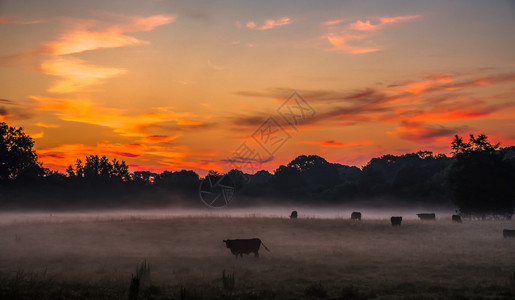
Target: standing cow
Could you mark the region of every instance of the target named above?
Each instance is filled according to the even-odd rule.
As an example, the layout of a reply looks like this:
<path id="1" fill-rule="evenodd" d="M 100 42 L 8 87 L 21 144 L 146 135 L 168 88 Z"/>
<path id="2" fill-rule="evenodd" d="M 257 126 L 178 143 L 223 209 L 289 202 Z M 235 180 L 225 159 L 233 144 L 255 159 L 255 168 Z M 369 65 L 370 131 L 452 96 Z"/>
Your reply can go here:
<path id="1" fill-rule="evenodd" d="M 462 223 L 462 220 L 460 215 L 452 215 L 452 222 L 455 223 Z"/>
<path id="2" fill-rule="evenodd" d="M 391 218 L 391 222 L 392 226 L 401 226 L 402 218 L 402 216 L 392 216 Z"/>
<path id="3" fill-rule="evenodd" d="M 292 211 L 290 217 L 292 219 L 297 219 L 298 215 L 297 211 Z"/>
<path id="4" fill-rule="evenodd" d="M 420 220 L 430 220 L 434 221 L 436 218 L 435 213 L 420 213 L 416 215 L 418 216 Z"/>
<path id="5" fill-rule="evenodd" d="M 354 220 L 361 221 L 361 213 L 359 212 L 352 212 L 351 215 L 351 220 Z"/>
<path id="6" fill-rule="evenodd" d="M 224 244 L 225 242 L 228 249 L 229 248 L 232 253 L 237 258 L 239 254 L 241 258 L 243 254 L 255 253 L 255 257 L 260 257 L 258 252 L 261 245 L 268 251 L 270 251 L 262 242 L 259 238 L 253 238 L 251 239 L 241 239 L 227 240 L 223 240 Z"/>

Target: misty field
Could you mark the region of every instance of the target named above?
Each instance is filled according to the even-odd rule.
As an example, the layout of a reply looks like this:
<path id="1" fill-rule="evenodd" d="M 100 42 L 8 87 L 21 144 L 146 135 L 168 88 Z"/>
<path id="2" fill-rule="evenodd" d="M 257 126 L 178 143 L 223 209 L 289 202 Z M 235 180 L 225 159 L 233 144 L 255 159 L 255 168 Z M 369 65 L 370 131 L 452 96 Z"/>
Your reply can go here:
<path id="1" fill-rule="evenodd" d="M 148 279 L 142 280 L 137 299 L 288 299 L 311 298 L 345 299 L 431 299 L 438 298 L 461 299 L 478 298 L 511 299 L 515 298 L 515 239 L 502 239 L 502 228 L 515 228 L 514 221 L 465 221 L 461 224 L 452 224 L 449 218 L 440 218 L 435 221 L 404 220 L 401 227 L 393 228 L 388 219 L 367 219 L 365 214 L 362 222 L 339 219 L 300 218 L 296 220 L 268 217 L 162 217 L 151 219 L 125 217 L 101 219 L 51 219 L 11 222 L 0 225 L 0 299 L 128 299 L 131 280 L 139 263 L 146 261 L 150 268 Z M 259 237 L 271 252 L 261 248 L 259 259 L 251 255 L 236 259 L 222 241 L 226 239 Z M 221 276 L 225 270 L 225 282 Z"/>

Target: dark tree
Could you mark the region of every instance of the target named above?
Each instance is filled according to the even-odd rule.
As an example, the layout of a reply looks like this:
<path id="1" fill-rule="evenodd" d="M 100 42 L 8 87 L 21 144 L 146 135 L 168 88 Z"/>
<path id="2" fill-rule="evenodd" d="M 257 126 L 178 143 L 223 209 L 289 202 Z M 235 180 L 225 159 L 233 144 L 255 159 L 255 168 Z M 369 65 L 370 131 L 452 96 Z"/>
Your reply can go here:
<path id="1" fill-rule="evenodd" d="M 505 151 L 499 150 L 499 144 L 493 145 L 490 143 L 485 135 L 481 134 L 477 138 L 470 134 L 469 142 L 464 143 L 461 137 L 455 136 L 452 146 L 454 157 L 454 161 L 449 170 L 447 179 L 450 184 L 453 201 L 458 207 L 461 213 L 467 215 L 482 216 L 483 218 L 487 215 L 510 215 L 513 213 L 515 194 L 514 181 L 515 183 L 515 167 L 510 160 L 504 159 Z"/>
<path id="2" fill-rule="evenodd" d="M 90 155 L 85 157 L 85 164 L 83 165 L 81 160 L 77 158 L 75 168 L 71 165 L 68 166 L 66 170 L 69 178 L 84 180 L 90 182 L 105 182 L 124 181 L 129 180 L 130 176 L 128 167 L 124 161 L 120 161 L 115 158 L 111 161 L 105 156 L 100 157 L 97 155 Z"/>
<path id="3" fill-rule="evenodd" d="M 34 142 L 31 137 L 30 137 L 24 133 L 22 127 L 18 128 L 12 127 L 3 122 L 0 122 L 0 181 L 5 183 L 20 180 L 34 179 L 44 174 L 44 170 L 41 165 L 37 160 L 37 155 L 34 149 L 33 151 Z"/>

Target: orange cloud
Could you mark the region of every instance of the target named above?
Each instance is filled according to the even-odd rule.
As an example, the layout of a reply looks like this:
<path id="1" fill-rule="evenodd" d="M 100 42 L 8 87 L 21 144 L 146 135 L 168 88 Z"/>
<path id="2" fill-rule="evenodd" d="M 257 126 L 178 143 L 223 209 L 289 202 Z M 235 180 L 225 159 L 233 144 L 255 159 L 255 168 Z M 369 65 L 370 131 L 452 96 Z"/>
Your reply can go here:
<path id="1" fill-rule="evenodd" d="M 109 68 L 85 64 L 83 60 L 71 57 L 56 57 L 45 61 L 41 65 L 41 70 L 47 74 L 60 77 L 61 79 L 55 82 L 48 90 L 49 92 L 60 93 L 68 93 L 76 91 L 92 85 L 99 84 L 101 80 L 126 73 L 125 69 Z"/>
<path id="2" fill-rule="evenodd" d="M 323 23 L 323 24 L 327 26 L 336 25 L 341 23 L 345 21 L 346 19 L 343 18 L 341 19 L 330 20 Z"/>
<path id="3" fill-rule="evenodd" d="M 119 109 L 102 107 L 88 100 L 55 98 L 38 96 L 31 96 L 31 98 L 39 103 L 38 110 L 50 111 L 54 111 L 62 120 L 79 122 L 103 126 L 111 128 L 117 133 L 122 136 L 143 137 L 150 135 L 141 129 L 155 126 L 161 123 L 174 122 L 179 126 L 192 126 L 204 124 L 201 121 L 191 120 L 192 114 L 187 112 L 177 113 L 170 108 L 165 107 L 155 108 L 156 112 L 152 112 L 136 115 L 129 115 L 123 110 Z"/>
<path id="4" fill-rule="evenodd" d="M 135 32 L 150 31 L 159 26 L 173 22 L 176 17 L 167 15 L 156 15 L 148 17 L 130 17 L 125 23 L 112 25 L 102 30 L 94 30 L 93 27 L 101 27 L 98 22 L 89 20 L 87 21 L 79 20 L 74 26 L 75 28 L 62 34 L 58 41 L 46 43 L 46 46 L 51 50 L 54 55 L 63 55 L 77 53 L 92 50 L 106 48 L 114 48 L 128 46 L 147 44 L 148 42 L 140 40 L 136 38 L 124 34 Z"/>
<path id="5" fill-rule="evenodd" d="M 335 50 L 340 50 L 352 54 L 361 54 L 375 52 L 382 50 L 383 49 L 373 43 L 372 38 L 374 37 L 373 32 L 377 31 L 386 25 L 415 19 L 422 15 L 409 15 L 411 16 L 387 17 L 376 18 L 375 22 L 368 20 L 364 21 L 358 20 L 349 24 L 346 19 L 332 20 L 323 23 L 331 30 L 322 38 L 326 39 L 333 46 Z"/>
<path id="6" fill-rule="evenodd" d="M 370 20 L 365 21 L 365 22 L 359 20 L 349 25 L 349 28 L 354 30 L 365 31 L 369 31 L 376 30 L 380 28 L 380 25 L 372 25 L 370 22 Z"/>
<path id="7" fill-rule="evenodd" d="M 103 67 L 87 64 L 82 60 L 68 55 L 99 49 L 110 48 L 148 44 L 148 42 L 140 40 L 132 36 L 126 35 L 126 33 L 149 31 L 159 26 L 173 22 L 176 17 L 165 15 L 156 15 L 148 17 L 129 17 L 124 23 L 107 26 L 96 21 L 92 20 L 80 20 L 71 25 L 72 29 L 62 33 L 57 41 L 49 42 L 45 44 L 46 49 L 53 57 L 42 62 L 41 67 L 42 72 L 61 78 L 48 89 L 49 92 L 60 93 L 68 93 L 77 91 L 89 86 L 101 83 L 102 80 L 125 73 L 125 69 Z M 94 29 L 98 27 L 106 28 L 101 30 Z"/>
<path id="8" fill-rule="evenodd" d="M 342 147 L 349 146 L 366 145 L 370 145 L 374 143 L 373 141 L 369 140 L 365 140 L 346 142 L 340 142 L 332 140 L 327 140 L 323 141 L 305 141 L 302 143 L 308 144 L 312 144 L 319 145 L 323 147 Z"/>
<path id="9" fill-rule="evenodd" d="M 512 100 L 515 95 L 515 91 L 512 86 L 515 81 L 515 73 L 494 74 L 471 72 L 464 74 L 443 72 L 439 73 L 424 74 L 419 80 L 394 83 L 383 88 L 371 87 L 351 94 L 342 91 L 326 90 L 298 90 L 317 109 L 317 114 L 302 126 L 309 129 L 318 126 L 328 127 L 353 126 L 362 123 L 372 123 L 378 126 L 389 126 L 396 123 L 402 124 L 390 133 L 400 138 L 410 140 L 418 140 L 426 142 L 437 141 L 442 137 L 453 134 L 462 128 L 455 125 L 448 125 L 449 122 L 476 120 L 491 118 L 508 120 L 512 119 L 510 113 L 515 106 Z M 276 88 L 267 89 L 263 92 L 239 91 L 238 95 L 250 97 L 263 97 L 280 99 L 291 92 L 290 88 Z M 259 126 L 264 117 L 259 115 L 249 115 L 235 119 L 234 125 L 252 127 Z M 305 143 L 330 147 L 345 146 L 339 141 L 309 141 Z"/>
<path id="10" fill-rule="evenodd" d="M 36 126 L 44 128 L 58 128 L 61 126 L 53 124 L 48 124 L 41 122 L 39 122 L 35 124 Z"/>
<path id="11" fill-rule="evenodd" d="M 246 27 L 249 28 L 259 30 L 267 30 L 272 29 L 276 27 L 287 25 L 291 23 L 291 19 L 288 17 L 280 17 L 282 18 L 274 19 L 269 19 L 265 20 L 263 25 L 258 27 L 255 22 L 251 21 L 246 24 Z"/>
<path id="12" fill-rule="evenodd" d="M 106 141 L 97 143 L 95 146 L 89 146 L 82 144 L 67 144 L 46 148 L 38 148 L 37 151 L 39 160 L 42 161 L 45 167 L 50 167 L 64 172 L 68 165 L 74 165 L 77 159 L 84 161 L 84 157 L 88 155 L 105 155 L 111 158 L 116 157 L 120 160 L 126 161 L 130 166 L 149 163 L 143 168 L 147 170 L 155 170 L 156 168 L 162 171 L 168 168 L 168 164 L 164 163 L 163 160 L 172 159 L 178 164 L 182 164 L 182 160 L 185 155 L 186 149 L 171 147 L 164 147 L 153 145 L 147 145 L 135 143 L 130 144 L 112 143 Z"/>
<path id="13" fill-rule="evenodd" d="M 179 137 L 180 135 L 171 136 L 153 135 L 147 135 L 149 136 L 145 136 L 142 141 L 144 143 L 166 143 L 171 141 Z"/>
<path id="14" fill-rule="evenodd" d="M 446 141 L 451 140 L 452 136 L 466 129 L 465 127 L 456 127 L 450 128 L 440 125 L 431 125 L 415 122 L 401 122 L 401 126 L 395 128 L 395 131 L 387 131 L 387 133 L 391 135 L 395 135 L 403 139 L 412 141 L 420 143 L 425 143 L 433 141 Z"/>
<path id="15" fill-rule="evenodd" d="M 411 20 L 421 17 L 421 15 L 410 15 L 406 16 L 390 17 L 383 17 L 379 18 L 381 24 L 399 23 L 400 22 Z"/>
<path id="16" fill-rule="evenodd" d="M 383 17 L 377 18 L 378 20 L 377 24 L 372 24 L 370 20 L 363 21 L 359 20 L 349 25 L 349 29 L 360 31 L 374 31 L 380 29 L 386 25 L 415 19 L 421 17 L 421 15 L 408 15 L 410 16 L 387 17 Z"/>
<path id="17" fill-rule="evenodd" d="M 349 44 L 350 41 L 361 40 L 365 38 L 364 36 L 360 36 L 344 34 L 342 35 L 333 34 L 329 34 L 326 38 L 330 44 L 334 46 L 335 49 L 344 51 L 351 54 L 359 54 L 375 52 L 382 50 L 378 47 L 354 46 Z"/>

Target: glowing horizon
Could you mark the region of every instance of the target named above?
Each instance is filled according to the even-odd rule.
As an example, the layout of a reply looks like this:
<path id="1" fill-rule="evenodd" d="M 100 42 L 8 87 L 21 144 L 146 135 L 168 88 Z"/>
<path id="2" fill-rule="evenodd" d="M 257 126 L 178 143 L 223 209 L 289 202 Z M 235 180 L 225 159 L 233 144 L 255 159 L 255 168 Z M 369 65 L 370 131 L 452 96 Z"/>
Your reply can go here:
<path id="1" fill-rule="evenodd" d="M 223 1 L 218 5 L 194 1 L 134 1 L 95 3 L 26 0 L 0 3 L 0 30 L 4 43 L 0 53 L 0 121 L 25 129 L 36 141 L 35 148 L 45 167 L 62 171 L 76 160 L 92 153 L 125 160 L 132 171 L 193 170 L 203 176 L 209 170 L 224 172 L 234 168 L 231 159 L 244 143 L 263 161 L 261 168 L 271 171 L 300 155 L 319 155 L 332 162 L 360 166 L 382 154 L 400 154 L 422 150 L 449 154 L 452 136 L 484 133 L 503 146 L 515 145 L 515 39 L 511 30 L 515 27 L 514 6 L 508 2 L 499 4 L 435 1 L 429 6 L 423 2 L 391 3 L 376 1 L 366 4 L 359 1 L 300 1 L 256 3 L 251 1 Z M 307 102 L 313 113 L 292 127 L 279 111 L 294 91 Z M 261 147 L 256 139 L 256 131 L 272 117 L 285 134 L 272 150 Z"/>

